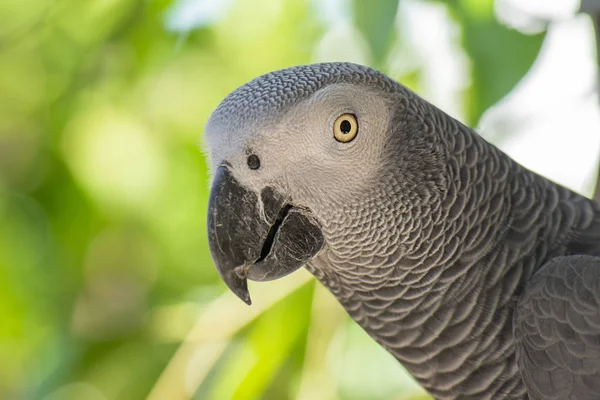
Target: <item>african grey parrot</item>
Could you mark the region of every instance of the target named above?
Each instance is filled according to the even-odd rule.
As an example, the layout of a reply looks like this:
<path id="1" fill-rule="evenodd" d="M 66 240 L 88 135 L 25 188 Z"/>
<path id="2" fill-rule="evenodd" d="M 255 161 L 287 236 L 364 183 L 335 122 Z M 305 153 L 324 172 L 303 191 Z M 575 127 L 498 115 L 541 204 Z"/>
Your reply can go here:
<path id="1" fill-rule="evenodd" d="M 419 383 L 438 399 L 600 399 L 600 205 L 525 169 L 473 131 L 387 76 L 368 67 L 347 63 L 325 63 L 288 68 L 262 75 L 229 94 L 212 114 L 204 130 L 213 176 L 208 213 L 208 236 L 211 253 L 222 279 L 235 294 L 250 305 L 247 280 L 263 281 L 276 279 L 304 266 L 333 293 L 354 320 L 405 367 Z"/>

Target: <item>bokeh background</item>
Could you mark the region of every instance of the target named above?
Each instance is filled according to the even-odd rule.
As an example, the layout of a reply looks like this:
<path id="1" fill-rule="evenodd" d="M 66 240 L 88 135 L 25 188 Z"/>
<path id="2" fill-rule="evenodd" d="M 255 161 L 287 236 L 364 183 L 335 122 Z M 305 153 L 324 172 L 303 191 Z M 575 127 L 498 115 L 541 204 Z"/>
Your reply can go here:
<path id="1" fill-rule="evenodd" d="M 254 303 L 250 308 L 226 291 L 215 270 L 208 251 L 205 227 L 209 177 L 202 149 L 202 130 L 210 113 L 228 92 L 259 74 L 296 64 L 337 60 L 353 61 L 380 68 L 466 124 L 479 127 L 482 134 L 527 166 L 579 192 L 590 195 L 595 185 L 600 144 L 595 41 L 591 18 L 577 13 L 579 1 L 459 0 L 1 0 L 0 5 L 0 398 L 61 400 L 202 399 L 427 399 L 427 395 L 407 376 L 400 365 L 353 324 L 333 298 L 303 270 L 275 282 L 250 285 Z"/>

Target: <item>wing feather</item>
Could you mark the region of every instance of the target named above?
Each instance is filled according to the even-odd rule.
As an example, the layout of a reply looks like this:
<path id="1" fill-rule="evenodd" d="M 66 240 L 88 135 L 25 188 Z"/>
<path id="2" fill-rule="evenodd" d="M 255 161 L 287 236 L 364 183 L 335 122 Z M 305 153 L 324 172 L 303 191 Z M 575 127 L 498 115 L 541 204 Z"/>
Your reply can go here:
<path id="1" fill-rule="evenodd" d="M 573 255 L 554 258 L 540 268 L 527 285 L 519 299 L 515 315 L 515 332 L 517 362 L 531 400 L 570 399 L 576 400 L 600 399 L 600 257 Z"/>

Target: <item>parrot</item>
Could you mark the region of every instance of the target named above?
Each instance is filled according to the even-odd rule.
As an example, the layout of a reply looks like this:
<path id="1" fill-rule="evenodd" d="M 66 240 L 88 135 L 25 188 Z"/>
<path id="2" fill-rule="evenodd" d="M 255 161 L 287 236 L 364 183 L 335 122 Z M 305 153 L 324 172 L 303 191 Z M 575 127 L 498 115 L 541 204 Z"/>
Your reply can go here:
<path id="1" fill-rule="evenodd" d="M 216 107 L 205 124 L 204 141 L 211 175 L 207 219 L 208 245 L 218 274 L 231 291 L 247 304 L 251 304 L 247 280 L 262 282 L 280 278 L 304 267 L 331 292 L 353 320 L 404 367 L 414 379 L 436 399 L 600 399 L 600 204 L 568 189 L 522 166 L 471 129 L 380 71 L 354 63 L 332 62 L 292 66 L 261 75 L 229 93 Z"/>

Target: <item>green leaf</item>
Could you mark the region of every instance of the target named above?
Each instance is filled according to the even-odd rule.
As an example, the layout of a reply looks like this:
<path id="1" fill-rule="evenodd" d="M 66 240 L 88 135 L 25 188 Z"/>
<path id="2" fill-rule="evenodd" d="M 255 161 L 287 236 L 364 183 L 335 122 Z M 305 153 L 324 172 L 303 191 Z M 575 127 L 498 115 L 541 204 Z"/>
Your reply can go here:
<path id="1" fill-rule="evenodd" d="M 462 0 L 460 1 L 445 1 L 462 27 L 462 44 L 471 61 L 471 78 L 472 84 L 468 93 L 466 115 L 468 124 L 474 124 L 478 122 L 484 112 L 511 91 L 530 69 L 540 50 L 545 34 L 526 35 L 503 25 L 494 18 L 493 0 Z"/>
<path id="2" fill-rule="evenodd" d="M 384 59 L 393 41 L 394 33 L 394 24 L 398 7 L 399 0 L 382 0 L 378 1 L 360 0 L 352 0 L 354 22 L 367 41 L 371 49 L 373 58 L 375 65 L 379 65 Z"/>

